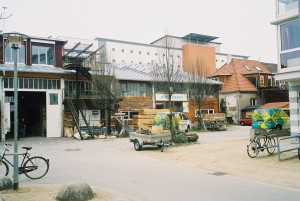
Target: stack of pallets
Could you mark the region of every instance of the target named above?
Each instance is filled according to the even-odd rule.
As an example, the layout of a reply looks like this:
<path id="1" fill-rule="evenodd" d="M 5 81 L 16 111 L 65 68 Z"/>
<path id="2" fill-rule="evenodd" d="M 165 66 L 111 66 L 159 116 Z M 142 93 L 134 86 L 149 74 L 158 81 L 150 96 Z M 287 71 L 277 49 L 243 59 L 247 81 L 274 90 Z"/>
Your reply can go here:
<path id="1" fill-rule="evenodd" d="M 137 115 L 133 115 L 133 126 L 134 124 L 136 128 L 137 126 L 137 132 L 141 132 L 143 130 L 147 130 L 151 132 L 153 131 L 156 132 L 160 132 L 158 131 L 154 131 L 158 129 L 152 125 L 154 125 L 153 121 L 154 119 L 154 115 L 158 112 L 167 112 L 170 110 L 168 109 L 141 109 L 143 110 L 139 110 L 139 114 Z"/>

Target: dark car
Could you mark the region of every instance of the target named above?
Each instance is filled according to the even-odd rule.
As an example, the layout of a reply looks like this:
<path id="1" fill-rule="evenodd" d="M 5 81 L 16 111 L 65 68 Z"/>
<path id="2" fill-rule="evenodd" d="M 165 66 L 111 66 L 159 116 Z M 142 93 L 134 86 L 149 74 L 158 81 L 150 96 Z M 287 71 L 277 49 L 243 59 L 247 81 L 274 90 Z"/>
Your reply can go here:
<path id="1" fill-rule="evenodd" d="M 252 125 L 252 117 L 245 117 L 240 120 L 240 125 L 244 126 L 245 125 Z"/>

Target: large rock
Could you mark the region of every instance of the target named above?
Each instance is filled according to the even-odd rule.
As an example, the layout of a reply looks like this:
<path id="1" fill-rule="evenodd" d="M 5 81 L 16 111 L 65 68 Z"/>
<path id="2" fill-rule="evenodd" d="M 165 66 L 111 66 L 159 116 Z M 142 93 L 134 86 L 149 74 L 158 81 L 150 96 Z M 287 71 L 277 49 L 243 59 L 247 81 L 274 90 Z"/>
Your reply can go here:
<path id="1" fill-rule="evenodd" d="M 12 180 L 8 177 L 4 176 L 2 177 L 0 177 L 0 191 L 8 189 L 11 189 L 13 186 Z"/>
<path id="2" fill-rule="evenodd" d="M 84 183 L 74 182 L 76 183 L 65 184 L 67 185 L 62 186 L 58 193 L 56 197 L 57 200 L 62 201 L 85 201 L 90 199 L 93 198 L 93 192 L 91 188 L 88 184 Z"/>

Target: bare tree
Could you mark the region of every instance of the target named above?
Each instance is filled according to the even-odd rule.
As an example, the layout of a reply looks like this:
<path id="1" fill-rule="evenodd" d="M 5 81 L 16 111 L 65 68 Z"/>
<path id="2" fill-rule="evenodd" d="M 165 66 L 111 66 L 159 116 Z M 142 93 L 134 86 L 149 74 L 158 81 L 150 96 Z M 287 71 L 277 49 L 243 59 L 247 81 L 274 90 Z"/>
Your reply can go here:
<path id="1" fill-rule="evenodd" d="M 105 121 L 107 125 L 109 134 L 111 130 L 110 116 L 111 111 L 116 110 L 116 107 L 119 100 L 118 99 L 117 81 L 114 72 L 115 69 L 113 64 L 107 62 L 107 55 L 105 49 L 100 48 L 92 54 L 87 58 L 83 61 L 83 66 L 90 68 L 91 74 L 91 89 L 93 98 L 92 99 L 93 104 L 100 107 L 105 109 Z"/>
<path id="2" fill-rule="evenodd" d="M 204 65 L 206 64 L 199 59 L 194 62 L 189 64 L 188 70 L 189 74 L 187 75 L 188 79 L 187 83 L 189 92 L 190 102 L 192 104 L 197 108 L 197 113 L 198 125 L 199 129 L 203 128 L 204 127 L 205 129 L 205 123 L 204 125 L 203 118 L 204 114 L 201 113 L 201 110 L 204 105 L 208 103 L 210 97 L 215 95 L 220 86 L 213 82 L 214 81 L 207 78 L 208 66 Z"/>
<path id="3" fill-rule="evenodd" d="M 173 109 L 171 99 L 172 95 L 179 92 L 182 86 L 182 79 L 183 73 L 181 65 L 181 58 L 176 56 L 174 53 L 174 44 L 171 38 L 167 34 L 162 43 L 161 47 L 158 52 L 158 61 L 154 64 L 151 72 L 151 76 L 154 84 L 155 90 L 158 93 L 162 93 L 168 100 L 170 112 L 169 116 L 170 118 L 170 130 L 172 133 L 172 115 L 173 117 L 172 111 Z"/>

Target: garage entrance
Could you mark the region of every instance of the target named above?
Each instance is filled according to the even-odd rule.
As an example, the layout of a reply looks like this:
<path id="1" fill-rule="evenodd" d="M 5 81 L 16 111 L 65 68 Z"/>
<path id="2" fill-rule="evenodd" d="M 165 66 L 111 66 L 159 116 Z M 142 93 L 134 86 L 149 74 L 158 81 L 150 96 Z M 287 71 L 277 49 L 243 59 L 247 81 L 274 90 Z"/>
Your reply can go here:
<path id="1" fill-rule="evenodd" d="M 46 136 L 45 129 L 46 131 L 46 92 L 26 92 L 18 91 L 18 108 L 19 136 L 20 138 L 24 137 L 41 136 Z M 10 114 L 11 122 L 11 127 L 12 135 L 9 137 L 13 137 L 14 125 L 14 119 L 13 102 L 11 102 L 11 107 L 12 109 Z M 5 92 L 6 97 L 12 97 L 13 101 L 13 92 Z"/>

